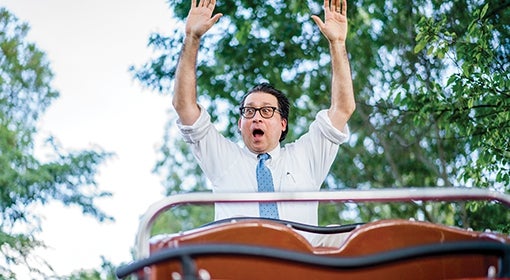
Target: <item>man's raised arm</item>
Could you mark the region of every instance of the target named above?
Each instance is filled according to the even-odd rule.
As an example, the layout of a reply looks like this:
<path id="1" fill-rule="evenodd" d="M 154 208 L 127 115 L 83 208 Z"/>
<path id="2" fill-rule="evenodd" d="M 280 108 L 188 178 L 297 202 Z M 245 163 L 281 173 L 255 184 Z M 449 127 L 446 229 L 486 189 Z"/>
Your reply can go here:
<path id="1" fill-rule="evenodd" d="M 200 110 L 197 103 L 197 83 L 196 78 L 197 57 L 199 49 L 201 37 L 218 21 L 223 14 L 219 13 L 211 17 L 216 4 L 216 0 L 202 0 L 197 4 L 197 0 L 192 0 L 191 8 L 186 21 L 185 32 L 185 36 L 175 75 L 174 92 L 172 103 L 177 113 L 182 124 L 187 125 L 192 125 L 198 118 L 200 114 Z"/>
<path id="2" fill-rule="evenodd" d="M 347 19 L 347 0 L 324 0 L 324 22 L 318 17 L 313 14 L 312 18 L 318 26 L 323 35 L 328 39 L 331 58 L 332 75 L 331 86 L 331 105 L 328 112 L 329 117 L 335 127 L 340 130 L 344 128 L 355 109 L 354 92 L 352 82 L 351 72 L 345 43 L 347 35 L 348 26 Z"/>

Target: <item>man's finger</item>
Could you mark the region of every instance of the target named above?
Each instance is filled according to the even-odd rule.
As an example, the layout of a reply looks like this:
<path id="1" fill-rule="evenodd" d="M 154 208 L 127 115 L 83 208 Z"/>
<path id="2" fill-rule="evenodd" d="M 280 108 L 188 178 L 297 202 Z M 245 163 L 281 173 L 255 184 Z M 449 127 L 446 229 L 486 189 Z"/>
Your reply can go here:
<path id="1" fill-rule="evenodd" d="M 322 20 L 317 16 L 316 15 L 312 15 L 311 17 L 314 22 L 318 25 L 319 29 L 322 29 L 322 27 L 324 24 Z"/>
<path id="2" fill-rule="evenodd" d="M 219 19 L 219 18 L 223 16 L 223 14 L 219 13 L 217 14 L 216 14 L 209 20 L 213 23 L 211 24 L 215 24 Z"/>

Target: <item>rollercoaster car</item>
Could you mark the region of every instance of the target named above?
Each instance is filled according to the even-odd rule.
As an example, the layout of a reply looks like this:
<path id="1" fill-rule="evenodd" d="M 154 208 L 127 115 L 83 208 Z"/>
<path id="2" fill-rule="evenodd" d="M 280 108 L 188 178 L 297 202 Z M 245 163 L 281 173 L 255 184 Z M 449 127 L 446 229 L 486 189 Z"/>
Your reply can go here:
<path id="1" fill-rule="evenodd" d="M 489 190 L 460 188 L 418 188 L 414 189 L 390 189 L 362 191 L 330 191 L 291 193 L 195 193 L 170 196 L 152 205 L 142 217 L 136 241 L 136 260 L 117 269 L 117 277 L 124 278 L 131 275 L 139 279 L 441 279 L 510 279 L 510 237 L 503 234 L 475 231 L 421 221 L 398 219 L 389 219 L 357 224 L 321 227 L 302 224 L 289 221 L 249 217 L 240 217 L 218 221 L 178 233 L 151 237 L 150 231 L 155 220 L 161 213 L 175 206 L 192 203 L 199 204 L 219 202 L 298 201 L 341 202 L 345 203 L 417 201 L 451 201 L 482 200 L 495 201 L 510 208 L 510 196 Z M 341 234 L 345 236 L 341 244 L 334 246 L 314 246 L 299 232 L 305 232 L 321 235 Z"/>

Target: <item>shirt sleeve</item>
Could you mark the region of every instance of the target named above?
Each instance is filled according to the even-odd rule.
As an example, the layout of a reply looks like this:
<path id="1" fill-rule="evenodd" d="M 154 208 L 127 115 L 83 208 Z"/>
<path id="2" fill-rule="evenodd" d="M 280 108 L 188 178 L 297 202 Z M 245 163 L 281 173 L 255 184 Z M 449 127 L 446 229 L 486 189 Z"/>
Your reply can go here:
<path id="1" fill-rule="evenodd" d="M 183 125 L 178 119 L 177 125 L 182 136 L 185 142 L 189 144 L 192 152 L 201 169 L 209 180 L 215 185 L 228 171 L 230 166 L 236 164 L 242 149 L 235 143 L 224 137 L 215 127 L 212 123 L 210 115 L 205 108 L 199 105 L 201 112 L 198 119 L 191 125 Z"/>
<path id="2" fill-rule="evenodd" d="M 212 124 L 210 120 L 210 116 L 202 105 L 199 105 L 200 109 L 200 115 L 198 119 L 191 125 L 183 125 L 180 120 L 177 120 L 177 125 L 182 136 L 185 142 L 189 144 L 195 144 L 205 137 L 208 131 L 212 126 Z"/>
<path id="3" fill-rule="evenodd" d="M 347 141 L 349 137 L 350 133 L 349 127 L 346 123 L 345 127 L 341 131 L 334 127 L 328 115 L 327 114 L 327 110 L 321 110 L 316 117 L 316 123 L 322 134 L 330 141 L 335 144 L 339 145 Z"/>

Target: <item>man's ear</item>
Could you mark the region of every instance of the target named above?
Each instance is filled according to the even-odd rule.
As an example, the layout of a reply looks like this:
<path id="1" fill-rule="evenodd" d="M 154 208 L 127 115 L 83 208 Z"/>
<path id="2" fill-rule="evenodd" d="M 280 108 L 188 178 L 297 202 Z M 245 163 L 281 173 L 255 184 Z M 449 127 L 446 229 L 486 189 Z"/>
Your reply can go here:
<path id="1" fill-rule="evenodd" d="M 283 118 L 282 119 L 282 132 L 286 130 L 287 128 L 287 120 Z"/>
<path id="2" fill-rule="evenodd" d="M 239 118 L 238 121 L 238 130 L 241 131 L 241 118 Z"/>

